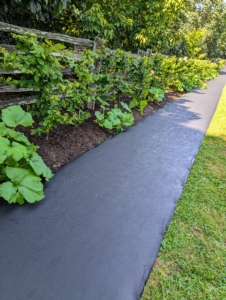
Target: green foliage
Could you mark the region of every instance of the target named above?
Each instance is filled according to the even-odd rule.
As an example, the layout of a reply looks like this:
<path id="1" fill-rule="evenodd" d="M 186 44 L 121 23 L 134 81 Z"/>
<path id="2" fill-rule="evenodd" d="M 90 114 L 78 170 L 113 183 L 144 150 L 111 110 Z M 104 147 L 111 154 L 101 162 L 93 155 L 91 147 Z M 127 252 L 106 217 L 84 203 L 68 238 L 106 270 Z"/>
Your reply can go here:
<path id="1" fill-rule="evenodd" d="M 49 180 L 53 175 L 50 170 L 45 164 L 40 156 L 36 152 L 37 147 L 30 143 L 23 133 L 15 131 L 15 127 L 20 126 L 28 127 L 34 123 L 30 113 L 24 112 L 20 106 L 13 106 L 3 109 L 1 118 L 0 127 L 0 182 L 4 182 L 0 184 L 0 197 L 2 197 L 9 203 L 16 203 L 23 204 L 25 200 L 31 204 L 44 198 L 43 190 L 43 186 L 41 182 L 42 178 Z"/>
<path id="2" fill-rule="evenodd" d="M 161 101 L 164 95 L 164 91 L 160 89 L 161 85 L 161 81 L 157 73 L 161 63 L 158 55 L 154 55 L 149 58 L 147 57 L 137 57 L 127 52 L 118 49 L 112 56 L 107 48 L 105 52 L 100 54 L 100 60 L 101 64 L 99 70 L 99 76 L 96 82 L 100 87 L 97 91 L 98 93 L 98 97 L 97 101 L 106 101 L 104 102 L 119 100 L 124 97 L 132 98 L 129 105 L 130 109 L 137 107 L 142 114 L 149 101 L 150 102 L 156 100 Z"/>
<path id="3" fill-rule="evenodd" d="M 153 95 L 152 98 L 154 100 L 158 100 L 156 101 L 161 102 L 164 97 L 165 91 L 163 89 L 152 87 L 153 88 L 149 89 L 149 92 Z"/>
<path id="4" fill-rule="evenodd" d="M 1 5 L 2 11 L 6 14 L 10 14 L 13 16 L 17 14 L 15 13 L 23 13 L 19 10 L 24 10 L 23 14 L 28 14 L 28 13 L 32 15 L 38 20 L 46 21 L 50 20 L 55 16 L 61 14 L 62 12 L 67 6 L 71 1 L 72 0 L 63 0 L 59 1 L 51 0 L 40 0 L 36 1 L 32 0 L 10 0 L 12 1 L 3 0 L 2 2 L 1 0 Z"/>
<path id="5" fill-rule="evenodd" d="M 57 16 L 63 13 L 67 6 L 72 0 L 9 0 L 2 0 L 0 3 L 0 21 L 24 27 L 38 29 L 45 31 L 59 32 L 63 32 L 63 26 L 60 26 L 59 22 L 54 22 Z M 0 44 L 14 44 L 14 41 L 11 37 L 9 33 L 0 32 Z"/>
<path id="6" fill-rule="evenodd" d="M 105 39 L 106 45 L 114 49 L 119 48 L 129 51 L 134 51 L 148 47 L 157 52 L 180 56 L 182 55 L 194 58 L 200 58 L 200 53 L 209 58 L 225 57 L 226 23 L 225 24 L 226 8 L 226 4 L 224 0 L 188 0 L 160 1 L 156 0 L 136 1 L 108 1 L 86 1 L 85 5 L 83 6 L 74 1 L 72 6 L 65 12 L 61 18 L 62 25 L 69 34 L 78 34 L 84 37 L 92 39 L 97 35 Z"/>
<path id="7" fill-rule="evenodd" d="M 176 57 L 172 57 L 168 58 L 167 57 L 163 59 L 162 64 L 160 70 L 160 77 L 162 78 L 162 82 L 166 89 L 169 90 L 171 89 L 177 91 L 190 91 L 197 87 L 205 87 L 204 82 L 218 76 L 219 65 L 211 62 L 207 60 L 189 59 L 180 59 Z M 225 62 L 221 61 L 220 63 L 221 67 Z"/>
<path id="8" fill-rule="evenodd" d="M 38 42 L 37 36 L 31 33 L 23 36 L 19 35 L 13 35 L 18 40 L 17 49 L 24 53 L 19 54 L 13 53 L 11 54 L 3 49 L 3 67 L 8 70 L 13 69 L 22 73 L 19 81 L 8 77 L 5 83 L 17 88 L 32 88 L 40 93 L 36 96 L 37 101 L 32 110 L 32 114 L 43 119 L 39 127 L 32 132 L 40 134 L 44 133 L 48 134 L 50 130 L 54 128 L 59 124 L 65 124 L 76 125 L 80 124 L 89 117 L 89 113 L 83 110 L 85 101 L 90 101 L 87 86 L 92 80 L 89 74 L 89 68 L 93 65 L 93 60 L 88 52 L 81 59 L 79 64 L 74 62 L 68 53 L 62 51 L 65 47 L 60 44 L 53 44 L 47 40 L 43 43 Z M 60 71 L 65 64 L 73 67 L 79 80 L 72 82 L 68 80 L 64 80 Z M 62 57 L 58 58 L 53 55 L 54 52 L 62 53 Z M 80 89 L 80 93 L 76 92 Z"/>
<path id="9" fill-rule="evenodd" d="M 160 1 L 156 0 L 136 1 L 127 0 L 123 1 L 118 0 L 114 1 L 109 0 L 103 1 L 93 1 L 89 0 L 82 5 L 76 1 L 72 1 L 71 4 L 58 20 L 66 30 L 67 34 L 78 35 L 92 39 L 97 35 L 106 40 L 106 45 L 114 49 L 119 48 L 132 51 L 148 46 L 155 50 L 159 49 L 159 45 L 166 43 L 169 38 L 165 33 L 170 22 L 175 19 L 184 4 L 184 0 L 165 1 L 167 0 Z M 171 34 L 171 38 L 173 38 L 174 34 Z"/>
<path id="10" fill-rule="evenodd" d="M 210 58 L 225 57 L 226 43 L 226 24 L 225 20 L 226 14 L 226 2 L 223 0 L 163 0 L 144 0 L 146 1 L 117 0 L 113 1 L 109 0 L 102 1 L 98 0 L 93 1 L 63 0 L 58 1 L 54 0 L 49 1 L 43 0 L 17 0 L 9 1 L 3 0 L 0 4 L 0 21 L 6 22 L 24 27 L 40 29 L 46 31 L 65 33 L 73 36 L 94 39 L 97 35 L 105 40 L 105 44 L 112 49 L 121 49 L 134 52 L 140 49 L 150 48 L 155 52 L 159 52 L 171 55 L 186 56 L 193 58 L 201 58 L 206 57 Z M 0 33 L 0 37 L 1 43 L 8 43 L 11 39 L 3 33 Z"/>
<path id="11" fill-rule="evenodd" d="M 184 1 L 185 5 L 175 23 L 171 25 L 170 31 L 172 30 L 176 30 L 179 37 L 179 48 L 180 46 L 182 51 L 184 36 L 185 38 L 185 48 L 183 54 L 190 57 L 194 57 L 198 58 L 201 53 L 205 57 L 211 58 L 215 58 L 220 57 L 225 58 L 226 42 L 225 44 L 226 30 L 226 25 L 225 21 L 226 13 L 226 2 L 223 0 L 187 0 Z"/>
<path id="12" fill-rule="evenodd" d="M 32 114 L 41 118 L 40 126 L 32 133 L 47 133 L 59 124 L 79 125 L 91 115 L 86 107 L 88 102 L 95 102 L 98 109 L 95 113 L 96 118 L 95 122 L 107 129 L 120 131 L 134 123 L 134 119 L 131 109 L 136 107 L 142 115 L 149 102 L 161 101 L 166 90 L 172 89 L 176 91 L 189 91 L 196 87 L 203 86 L 205 81 L 217 76 L 220 68 L 226 63 L 220 59 L 215 63 L 197 59 L 180 59 L 176 57 L 167 57 L 157 54 L 147 57 L 141 57 L 119 50 L 113 53 L 108 49 L 104 49 L 100 52 L 84 51 L 81 58 L 78 62 L 71 53 L 64 50 L 63 46 L 58 44 L 54 45 L 50 41 L 40 42 L 34 34 L 30 33 L 24 36 L 14 36 L 18 41 L 16 46 L 20 53 L 9 53 L 2 48 L 2 67 L 7 70 L 15 70 L 20 75 L 20 79 L 6 78 L 5 83 L 17 88 L 33 88 L 36 93 L 37 102 L 30 109 Z M 33 122 L 30 113 L 26 113 L 19 107 L 12 106 L 2 111 L 2 121 L 0 125 L 0 178 L 3 182 L 0 186 L 0 196 L 10 203 L 24 203 L 24 200 L 32 203 L 41 200 L 44 196 L 41 178 L 49 179 L 53 175 L 36 152 L 37 147 L 30 143 L 23 134 L 14 130 L 17 125 L 30 126 Z M 64 79 L 60 70 L 66 66 L 72 68 L 74 72 L 74 79 Z M 129 106 L 122 100 L 129 98 Z M 54 56 L 53 52 L 59 52 L 58 57 Z M 90 71 L 95 69 L 95 73 Z"/>
<path id="13" fill-rule="evenodd" d="M 48 133 L 59 124 L 65 124 L 77 126 L 90 117 L 90 113 L 86 105 L 91 102 L 95 103 L 100 112 L 96 114 L 98 125 L 118 130 L 133 123 L 130 113 L 122 101 L 128 99 L 129 109 L 136 108 L 142 115 L 147 104 L 154 101 L 162 101 L 165 91 L 172 89 L 176 91 L 189 91 L 200 86 L 204 87 L 204 82 L 217 76 L 219 70 L 225 62 L 220 61 L 216 63 L 195 59 L 180 59 L 176 57 L 167 57 L 157 54 L 141 57 L 118 49 L 113 52 L 107 48 L 97 52 L 88 50 L 83 52 L 80 60 L 76 60 L 71 52 L 66 51 L 61 44 L 53 44 L 49 41 L 39 42 L 37 38 L 32 32 L 25 36 L 13 35 L 17 40 L 17 48 L 21 53 L 9 53 L 3 49 L 2 65 L 5 70 L 13 70 L 20 75 L 19 79 L 8 77 L 4 82 L 16 88 L 33 88 L 36 93 L 36 103 L 29 108 L 31 113 L 41 119 L 38 128 L 32 130 L 33 134 Z M 69 66 L 74 72 L 73 78 L 64 79 L 60 70 Z M 126 112 L 119 112 L 121 105 Z M 54 57 L 54 52 L 59 54 Z"/>
<path id="14" fill-rule="evenodd" d="M 102 113 L 98 111 L 95 112 L 95 115 L 97 118 L 96 122 L 102 127 L 106 128 L 110 130 L 115 129 L 118 131 L 122 131 L 123 130 L 123 126 L 127 127 L 133 125 L 134 122 L 134 118 L 132 113 L 127 104 L 123 102 L 119 103 L 122 105 L 124 112 L 116 105 L 112 109 L 108 110 L 103 110 L 103 113 Z"/>
<path id="15" fill-rule="evenodd" d="M 138 99 L 140 98 L 135 97 L 130 101 L 129 106 L 131 109 L 137 107 L 138 107 L 138 109 L 141 114 L 144 114 L 144 110 L 148 104 L 148 100 L 150 102 L 156 101 L 161 102 L 164 96 L 165 92 L 163 89 L 153 87 L 149 89 L 144 90 L 146 91 L 142 93 L 141 92 L 142 98 L 144 100 Z"/>
<path id="16" fill-rule="evenodd" d="M 113 1 L 109 0 L 102 1 L 98 0 L 93 1 L 89 0 L 84 1 L 72 0 L 51 1 L 41 0 L 36 1 L 30 0 L 18 0 L 8 1 L 4 0 L 0 6 L 2 13 L 0 13 L 0 21 L 2 21 L 25 27 L 34 28 L 48 31 L 66 33 L 70 35 L 92 39 L 97 35 L 105 40 L 107 46 L 114 49 L 121 48 L 125 50 L 135 51 L 139 48 L 150 46 L 154 51 L 162 49 L 163 45 L 167 44 L 169 39 L 174 39 L 175 32 L 165 33 L 171 22 L 176 19 L 181 9 L 184 5 L 184 0 L 175 0 L 171 1 L 165 0 L 144 0 L 146 1 L 117 0 Z"/>
<path id="17" fill-rule="evenodd" d="M 207 33 L 205 29 L 195 29 L 193 30 L 188 32 L 185 37 L 186 41 L 187 52 L 186 53 L 187 56 L 193 58 L 204 58 L 205 56 L 205 52 L 203 48 L 203 46 L 206 34 Z"/>

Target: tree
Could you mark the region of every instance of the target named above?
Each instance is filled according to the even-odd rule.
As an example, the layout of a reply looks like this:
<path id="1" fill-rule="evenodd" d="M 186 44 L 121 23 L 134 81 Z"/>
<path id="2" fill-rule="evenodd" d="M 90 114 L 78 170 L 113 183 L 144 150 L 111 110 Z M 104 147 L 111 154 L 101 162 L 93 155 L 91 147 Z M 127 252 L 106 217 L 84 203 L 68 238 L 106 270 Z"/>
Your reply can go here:
<path id="1" fill-rule="evenodd" d="M 107 45 L 113 48 L 121 48 L 134 51 L 140 48 L 150 47 L 155 50 L 162 50 L 164 45 L 169 39 L 169 33 L 165 34 L 169 25 L 177 16 L 183 6 L 184 0 L 148 0 L 144 1 L 140 0 L 134 1 L 128 0 L 120 1 L 122 0 L 89 1 L 81 2 L 72 0 L 66 11 L 58 18 L 57 23 L 63 27 L 68 34 L 78 35 L 92 39 L 97 35 L 104 39 Z"/>
<path id="2" fill-rule="evenodd" d="M 10 1 L 6 0 L 2 0 L 0 3 L 1 11 L 4 13 L 2 14 L 7 13 L 4 18 L 8 18 L 8 16 L 16 15 L 17 12 L 21 12 L 21 9 L 23 9 L 25 14 L 28 13 L 35 16 L 36 20 L 47 21 L 51 20 L 53 16 L 59 15 L 59 14 L 63 12 L 63 11 L 71 1 L 72 0 L 60 0 L 62 1 L 54 0 L 40 0 L 36 1 L 32 0 L 12 0 Z M 3 17 L 1 14 L 1 18 Z"/>
<path id="3" fill-rule="evenodd" d="M 181 19 L 181 24 L 180 35 L 185 37 L 187 40 L 187 45 L 188 49 L 187 54 L 191 57 L 191 47 L 195 48 L 199 48 L 199 54 L 205 53 L 207 57 L 211 58 L 222 57 L 226 57 L 226 4 L 224 0 L 185 0 L 185 8 L 182 12 Z"/>
<path id="4" fill-rule="evenodd" d="M 0 21 L 2 21 L 26 27 L 55 32 L 64 33 L 78 37 L 93 39 L 98 36 L 105 40 L 105 44 L 111 48 L 120 48 L 125 50 L 134 52 L 138 49 L 150 48 L 155 52 L 159 52 L 172 55 L 195 57 L 225 57 L 226 41 L 226 5 L 224 0 L 139 0 L 135 1 L 129 0 L 60 0 L 14 0 L 10 1 L 4 0 L 0 1 Z M 9 42 L 9 38 L 4 35 L 4 42 Z M 0 32 L 0 38 L 3 42 L 2 34 Z"/>
<path id="5" fill-rule="evenodd" d="M 30 28 L 35 28 L 43 30 L 48 30 L 49 26 L 53 20 L 64 11 L 71 0 L 36 0 L 38 1 L 30 0 L 0 0 L 0 21 L 12 24 Z M 8 34 L 4 34 L 0 32 L 0 43 L 12 43 L 12 38 Z M 60 31 L 59 27 L 56 31 Z"/>

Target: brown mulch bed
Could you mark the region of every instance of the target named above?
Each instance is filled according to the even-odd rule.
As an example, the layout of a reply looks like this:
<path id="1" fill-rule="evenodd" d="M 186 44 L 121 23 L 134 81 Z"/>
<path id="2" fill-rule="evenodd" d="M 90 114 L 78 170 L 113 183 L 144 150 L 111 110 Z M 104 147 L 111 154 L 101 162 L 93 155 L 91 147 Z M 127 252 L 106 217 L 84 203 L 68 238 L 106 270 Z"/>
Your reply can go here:
<path id="1" fill-rule="evenodd" d="M 90 118 L 81 125 L 76 127 L 69 125 L 60 125 L 55 129 L 50 132 L 48 137 L 45 135 L 40 136 L 36 135 L 30 135 L 30 128 L 22 128 L 19 130 L 23 131 L 30 141 L 34 144 L 40 146 L 37 152 L 43 159 L 47 165 L 49 167 L 54 170 L 63 165 L 75 157 L 94 147 L 117 133 L 114 131 L 109 131 L 98 126 L 98 124 L 94 123 L 94 118 Z M 160 108 L 176 99 L 181 96 L 181 93 L 170 92 L 165 94 L 164 100 L 160 103 L 151 103 L 146 107 L 143 116 L 135 109 L 133 110 L 135 122 L 136 125 L 140 121 Z M 37 125 L 37 121 L 35 125 L 33 126 Z"/>

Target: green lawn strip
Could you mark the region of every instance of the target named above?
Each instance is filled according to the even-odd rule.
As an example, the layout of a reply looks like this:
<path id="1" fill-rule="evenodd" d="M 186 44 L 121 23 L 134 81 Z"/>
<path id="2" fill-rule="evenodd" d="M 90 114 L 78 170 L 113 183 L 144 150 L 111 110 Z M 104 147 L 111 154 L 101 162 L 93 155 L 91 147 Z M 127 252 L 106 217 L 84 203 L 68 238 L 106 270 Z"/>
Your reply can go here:
<path id="1" fill-rule="evenodd" d="M 172 220 L 165 235 L 156 263 L 151 273 L 143 294 L 142 300 L 159 299 L 163 300 L 167 299 L 172 300 L 178 299 L 183 300 L 205 299 L 222 300 L 226 300 L 226 86 L 222 94 L 221 99 L 191 171 Z"/>

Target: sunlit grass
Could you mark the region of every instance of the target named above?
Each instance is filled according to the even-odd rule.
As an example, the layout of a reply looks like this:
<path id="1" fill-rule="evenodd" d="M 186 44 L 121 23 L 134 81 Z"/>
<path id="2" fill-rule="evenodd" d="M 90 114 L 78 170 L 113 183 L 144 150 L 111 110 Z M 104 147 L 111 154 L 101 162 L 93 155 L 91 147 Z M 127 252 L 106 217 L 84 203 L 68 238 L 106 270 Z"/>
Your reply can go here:
<path id="1" fill-rule="evenodd" d="M 164 238 L 155 266 L 152 271 L 143 294 L 142 300 L 168 299 L 171 300 L 203 300 L 211 299 L 216 300 L 226 300 L 226 86 L 222 94 L 221 99 L 191 171 L 189 177 L 177 206 L 175 213 Z"/>

